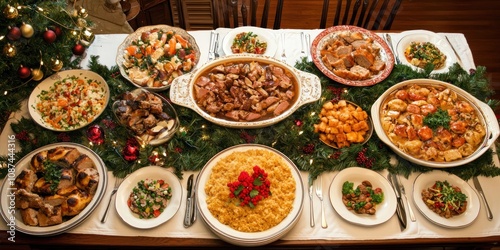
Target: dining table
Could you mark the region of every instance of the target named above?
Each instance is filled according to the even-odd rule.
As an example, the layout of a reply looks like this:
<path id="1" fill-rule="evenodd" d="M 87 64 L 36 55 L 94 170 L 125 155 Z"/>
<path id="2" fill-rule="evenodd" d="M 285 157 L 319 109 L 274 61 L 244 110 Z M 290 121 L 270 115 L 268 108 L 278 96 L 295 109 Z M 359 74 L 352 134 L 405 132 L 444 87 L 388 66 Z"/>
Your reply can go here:
<path id="1" fill-rule="evenodd" d="M 467 245 L 492 247 L 497 245 L 500 241 L 500 197 L 495 195 L 500 180 L 500 176 L 493 177 L 479 176 L 479 180 L 484 190 L 485 195 L 494 216 L 492 220 L 488 220 L 485 208 L 482 202 L 478 216 L 467 227 L 449 228 L 435 224 L 419 211 L 415 204 L 412 193 L 422 191 L 413 189 L 414 182 L 420 173 L 412 173 L 407 177 L 401 178 L 401 183 L 407 191 L 409 203 L 416 216 L 416 221 L 408 220 L 406 229 L 401 230 L 396 213 L 383 223 L 371 226 L 359 225 L 343 219 L 332 205 L 329 194 L 332 181 L 339 172 L 335 171 L 321 173 L 324 196 L 324 211 L 328 228 L 321 227 L 321 204 L 319 199 L 314 195 L 312 207 L 308 196 L 308 172 L 300 171 L 305 197 L 302 211 L 295 226 L 277 241 L 270 243 L 267 247 L 346 246 L 385 245 L 448 246 Z M 212 232 L 201 217 L 193 225 L 187 228 L 182 225 L 186 206 L 186 188 L 189 174 L 197 175 L 199 171 L 187 171 L 182 174 L 186 177 L 180 180 L 183 190 L 181 204 L 174 216 L 166 222 L 156 227 L 147 229 L 134 228 L 123 221 L 119 216 L 113 202 L 106 223 L 101 223 L 101 217 L 104 212 L 116 178 L 109 170 L 106 190 L 101 202 L 85 221 L 77 226 L 61 234 L 48 237 L 27 235 L 19 232 L 14 233 L 15 242 L 11 242 L 12 231 L 6 223 L 0 223 L 0 245 L 5 246 L 21 245 L 56 246 L 79 246 L 83 247 L 100 246 L 146 246 L 232 247 Z M 281 59 L 281 54 L 284 50 L 286 54 L 286 63 L 292 66 L 304 56 L 301 52 L 301 32 L 310 35 L 312 41 L 323 29 L 285 29 L 267 30 L 275 36 L 277 48 L 274 58 Z M 82 68 L 87 69 L 92 56 L 98 56 L 99 63 L 108 67 L 115 66 L 119 46 L 129 34 L 99 34 L 87 49 L 80 64 Z M 436 33 L 445 39 L 445 35 L 460 57 L 461 66 L 467 70 L 476 68 L 472 52 L 468 46 L 466 37 L 460 33 Z M 12 114 L 0 136 L 0 155 L 8 155 L 7 143 L 13 132 L 10 125 L 23 117 L 29 118 L 28 103 L 24 101 L 20 110 Z M 199 64 L 208 63 L 208 53 L 211 30 L 194 30 L 187 32 L 194 37 L 201 52 Z M 385 32 L 377 31 L 377 35 L 382 37 L 387 33 L 391 35 L 394 45 L 402 38 L 402 32 L 390 31 Z M 219 35 L 221 43 L 226 34 L 233 29 L 227 28 L 219 28 L 215 30 Z M 311 207 L 316 220 L 315 227 L 310 227 L 310 211 Z M 495 153 L 494 164 L 500 168 L 500 163 Z M 219 55 L 224 56 L 223 48 L 219 45 Z M 383 170 L 379 174 L 385 177 L 389 171 Z M 472 179 L 465 181 L 473 188 Z"/>

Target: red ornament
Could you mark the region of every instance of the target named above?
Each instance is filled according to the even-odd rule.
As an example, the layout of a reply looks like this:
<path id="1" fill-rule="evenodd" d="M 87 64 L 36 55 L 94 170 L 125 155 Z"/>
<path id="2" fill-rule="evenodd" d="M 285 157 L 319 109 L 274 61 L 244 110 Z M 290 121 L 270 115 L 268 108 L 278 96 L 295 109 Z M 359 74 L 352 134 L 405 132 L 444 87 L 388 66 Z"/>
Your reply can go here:
<path id="1" fill-rule="evenodd" d="M 159 160 L 159 156 L 157 154 L 153 154 L 149 156 L 148 159 L 151 164 L 156 164 Z"/>
<path id="2" fill-rule="evenodd" d="M 122 154 L 125 160 L 130 162 L 133 161 L 137 160 L 137 159 L 139 155 L 139 149 L 137 145 L 133 144 L 127 144 L 123 149 Z"/>
<path id="3" fill-rule="evenodd" d="M 57 37 L 61 36 L 62 35 L 62 31 L 60 27 L 58 26 L 54 26 L 49 29 L 53 30 Z"/>
<path id="4" fill-rule="evenodd" d="M 86 47 L 80 44 L 76 44 L 73 48 L 73 50 L 72 48 L 73 54 L 80 56 L 78 55 L 83 55 L 85 51 Z"/>
<path id="5" fill-rule="evenodd" d="M 55 42 L 55 41 L 57 37 L 56 33 L 52 30 L 49 29 L 45 31 L 43 35 L 43 39 L 48 43 L 50 44 L 54 42 Z"/>
<path id="6" fill-rule="evenodd" d="M 92 144 L 101 145 L 103 142 L 104 144 L 105 134 L 103 128 L 98 125 L 93 125 L 89 127 L 87 131 L 87 137 Z"/>
<path id="7" fill-rule="evenodd" d="M 18 76 L 22 79 L 28 78 L 31 74 L 31 70 L 27 67 L 23 66 L 20 66 L 18 70 Z"/>
<path id="8" fill-rule="evenodd" d="M 21 38 L 22 33 L 19 27 L 15 27 L 17 26 L 10 28 L 8 34 L 7 33 L 7 38 L 12 41 L 15 41 Z"/>

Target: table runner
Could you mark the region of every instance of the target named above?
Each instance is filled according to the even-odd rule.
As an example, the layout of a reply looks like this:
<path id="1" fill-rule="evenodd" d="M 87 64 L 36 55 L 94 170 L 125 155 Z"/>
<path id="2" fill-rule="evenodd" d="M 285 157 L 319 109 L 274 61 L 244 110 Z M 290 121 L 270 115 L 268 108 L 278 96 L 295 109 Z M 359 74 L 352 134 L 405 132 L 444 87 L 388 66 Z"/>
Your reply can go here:
<path id="1" fill-rule="evenodd" d="M 327 219 L 329 226 L 326 230 L 319 225 L 320 211 L 319 199 L 314 196 L 314 209 L 316 221 L 316 227 L 312 228 L 309 225 L 309 198 L 304 198 L 303 211 L 297 224 L 282 240 L 303 240 L 316 239 L 339 240 L 367 240 L 433 238 L 476 237 L 496 236 L 500 235 L 500 219 L 496 215 L 492 221 L 487 221 L 483 205 L 476 220 L 468 227 L 460 229 L 448 229 L 435 225 L 420 214 L 411 199 L 413 182 L 418 175 L 417 173 L 411 174 L 407 180 L 403 178 L 402 183 L 406 188 L 410 202 L 417 218 L 417 222 L 409 222 L 407 229 L 401 232 L 395 214 L 388 222 L 372 227 L 366 227 L 355 225 L 344 220 L 335 212 L 330 202 L 328 194 L 331 181 L 338 172 L 328 172 L 323 174 L 323 186 Z M 201 218 L 192 227 L 185 229 L 182 224 L 185 208 L 185 193 L 184 191 L 181 206 L 175 216 L 169 221 L 155 228 L 144 230 L 132 228 L 121 220 L 113 208 L 105 224 L 100 224 L 100 218 L 104 212 L 114 181 L 113 175 L 109 172 L 109 182 L 107 191 L 101 203 L 85 222 L 73 229 L 68 233 L 84 234 L 161 237 L 198 238 L 217 238 L 203 222 Z M 128 34 L 114 34 L 112 35 L 97 35 L 93 44 L 88 48 L 87 53 L 81 65 L 86 69 L 91 55 L 99 55 L 99 63 L 109 67 L 114 66 L 118 46 Z M 280 33 L 285 33 L 286 43 L 287 63 L 293 65 L 300 57 L 300 32 L 304 31 L 311 35 L 311 40 L 323 30 L 301 30 L 283 29 L 281 30 L 269 30 L 278 38 Z M 475 67 L 472 55 L 464 35 L 455 33 L 447 33 L 447 35 L 463 61 L 463 67 L 467 70 Z M 500 210 L 500 200 L 494 198 L 495 182 L 500 181 L 500 177 L 491 178 L 479 177 L 494 215 Z M 208 44 L 210 31 L 189 31 L 195 37 L 202 53 L 200 62 L 203 63 L 207 61 Z M 7 136 L 11 134 L 10 123 L 22 117 L 29 117 L 25 101 L 22 110 L 14 114 L 5 127 L 0 136 L 0 145 L 6 145 Z M 401 37 L 399 33 L 391 33 L 395 46 Z M 307 187 L 308 177 L 307 172 L 301 172 L 303 182 Z M 279 60 L 282 48 L 279 39 L 276 56 Z M 221 39 L 230 29 L 218 29 Z M 8 150 L 4 147 L 0 147 L 0 155 L 6 155 Z M 185 190 L 187 181 L 185 177 L 181 182 Z M 7 230 L 3 222 L 0 226 L 0 230 Z M 198 173 L 187 171 L 186 175 Z M 494 163 L 499 166 L 497 156 Z M 381 171 L 381 175 L 386 175 L 387 171 Z M 223 54 L 221 49 L 219 54 Z"/>

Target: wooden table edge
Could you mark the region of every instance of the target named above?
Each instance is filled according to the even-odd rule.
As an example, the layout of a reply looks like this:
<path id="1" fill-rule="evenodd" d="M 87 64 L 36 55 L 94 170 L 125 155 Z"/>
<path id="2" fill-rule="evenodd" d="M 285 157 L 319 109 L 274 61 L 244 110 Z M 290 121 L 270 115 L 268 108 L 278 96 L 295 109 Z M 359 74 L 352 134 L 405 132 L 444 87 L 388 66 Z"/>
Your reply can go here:
<path id="1" fill-rule="evenodd" d="M 0 245 L 28 245 L 51 246 L 117 246 L 160 246 L 181 247 L 185 246 L 194 247 L 214 247 L 235 246 L 218 239 L 188 238 L 178 238 L 131 236 L 114 236 L 87 234 L 75 234 L 67 233 L 49 237 L 34 236 L 16 232 L 15 237 L 15 243 L 8 240 L 10 236 L 7 231 L 0 231 Z M 294 246 L 298 247 L 317 246 L 373 246 L 406 245 L 463 245 L 465 244 L 497 246 L 500 244 L 500 236 L 487 236 L 489 237 L 433 238 L 393 239 L 377 240 L 318 240 L 314 239 L 310 240 L 279 240 L 265 246 L 268 247 L 289 247 Z"/>

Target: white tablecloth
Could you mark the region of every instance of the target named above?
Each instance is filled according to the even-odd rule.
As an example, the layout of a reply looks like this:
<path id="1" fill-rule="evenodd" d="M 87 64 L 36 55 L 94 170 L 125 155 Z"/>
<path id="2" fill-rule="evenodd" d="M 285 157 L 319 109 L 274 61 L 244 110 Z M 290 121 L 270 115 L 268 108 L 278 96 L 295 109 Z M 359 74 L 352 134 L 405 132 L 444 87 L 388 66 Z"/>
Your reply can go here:
<path id="1" fill-rule="evenodd" d="M 411 205 L 415 213 L 417 221 L 412 223 L 408 218 L 408 227 L 402 233 L 396 215 L 384 223 L 370 228 L 353 224 L 341 218 L 334 209 L 330 202 L 328 193 L 331 181 L 338 172 L 323 173 L 323 186 L 327 221 L 329 226 L 324 230 L 320 225 L 320 203 L 318 198 L 314 196 L 314 211 L 317 225 L 312 229 L 309 225 L 309 197 L 304 198 L 303 211 L 297 224 L 282 240 L 303 240 L 316 239 L 339 240 L 367 240 L 433 238 L 475 237 L 500 236 L 500 199 L 493 194 L 498 188 L 499 177 L 491 178 L 479 177 L 494 215 L 492 222 L 487 220 L 485 210 L 481 203 L 480 215 L 470 226 L 459 229 L 449 229 L 438 226 L 426 219 L 417 209 L 411 199 L 412 187 L 417 174 L 410 175 L 408 179 L 402 179 L 402 183 L 406 188 Z M 187 229 L 183 227 L 183 220 L 186 197 L 182 197 L 182 205 L 174 217 L 167 222 L 155 228 L 145 230 L 133 228 L 121 220 L 113 207 L 105 224 L 100 223 L 100 219 L 104 211 L 114 183 L 114 176 L 109 172 L 108 189 L 101 203 L 85 222 L 68 232 L 78 234 L 165 237 L 196 238 L 217 238 L 204 223 L 201 217 L 193 226 Z M 82 64 L 85 68 L 91 55 L 100 55 L 99 62 L 110 67 L 115 65 L 115 59 L 118 46 L 125 38 L 127 34 L 115 34 L 111 35 L 97 35 L 93 44 L 88 48 L 86 56 Z M 286 52 L 289 64 L 293 65 L 300 56 L 300 30 L 283 29 L 271 31 L 279 39 L 278 33 L 286 33 Z M 463 34 L 452 33 L 447 35 L 460 55 L 465 69 L 475 68 L 471 52 Z M 209 42 L 210 31 L 191 31 L 190 33 L 194 36 L 202 52 L 200 63 L 206 62 Z M 15 113 L 3 131 L 0 137 L 0 145 L 7 145 L 7 137 L 13 133 L 10 128 L 10 122 L 18 119 L 22 116 L 29 117 L 25 103 L 23 109 L 19 112 Z M 311 36 L 311 42 L 321 30 L 303 30 Z M 302 176 L 305 187 L 304 191 L 307 195 L 307 173 L 303 171 Z M 402 36 L 393 32 L 392 38 L 395 46 Z M 229 29 L 218 29 L 221 41 Z M 0 155 L 7 155 L 7 147 L 0 146 Z M 278 42 L 277 58 L 279 58 L 282 50 L 281 42 Z M 0 226 L 0 230 L 6 230 L 7 226 L 3 222 Z M 185 190 L 187 177 L 181 181 Z M 497 157 L 495 157 L 496 165 L 500 166 Z M 185 172 L 185 177 L 192 173 L 198 172 Z M 385 176 L 387 172 L 380 173 Z"/>

